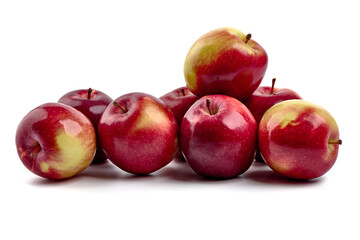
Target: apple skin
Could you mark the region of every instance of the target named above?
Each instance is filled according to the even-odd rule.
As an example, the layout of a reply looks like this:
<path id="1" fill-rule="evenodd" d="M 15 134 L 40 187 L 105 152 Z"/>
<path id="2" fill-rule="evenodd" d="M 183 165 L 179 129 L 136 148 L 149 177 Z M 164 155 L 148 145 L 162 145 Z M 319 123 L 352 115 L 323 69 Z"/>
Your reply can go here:
<path id="1" fill-rule="evenodd" d="M 105 110 L 100 120 L 98 130 L 100 141 L 104 151 L 109 158 L 110 161 L 123 170 L 130 173 L 142 175 L 151 173 L 163 167 L 171 162 L 178 148 L 178 125 L 173 114 L 165 105 L 162 101 L 155 97 L 144 93 L 135 92 L 124 95 L 114 100 Z"/>
<path id="2" fill-rule="evenodd" d="M 192 169 L 197 173 L 202 176 L 210 178 L 219 178 L 223 179 L 235 177 L 245 172 L 250 166 L 254 159 L 256 141 L 257 125 L 255 120 L 250 111 L 241 102 L 234 98 L 223 95 L 209 95 L 201 98 L 190 107 L 183 119 L 180 132 L 180 146 L 185 157 Z"/>
<path id="3" fill-rule="evenodd" d="M 258 132 L 258 142 L 261 153 L 266 163 L 275 171 L 288 178 L 305 180 L 319 177 L 325 174 L 334 164 L 338 154 L 339 144 L 341 144 L 341 140 L 339 140 L 339 131 L 335 119 L 323 108 L 310 102 L 302 100 L 288 100 L 277 104 L 270 108 L 264 115 L 260 122 Z"/>
<path id="4" fill-rule="evenodd" d="M 190 90 L 186 87 L 180 87 L 160 97 L 160 101 L 161 99 L 165 104 L 173 113 L 180 127 L 183 118 L 188 109 L 200 98 L 189 91 Z M 185 160 L 182 155 L 180 147 L 177 152 L 175 157 L 178 159 Z"/>
<path id="5" fill-rule="evenodd" d="M 107 106 L 112 102 L 112 98 L 106 94 L 98 90 L 92 89 L 81 89 L 79 90 L 75 90 L 67 93 L 60 98 L 58 102 L 71 106 L 78 110 L 84 114 L 89 118 L 92 123 L 97 133 L 97 128 L 102 114 Z M 99 141 L 98 136 L 97 137 L 97 147 L 96 154 L 92 163 L 100 163 L 106 161 L 107 157 L 103 151 Z"/>
<path id="6" fill-rule="evenodd" d="M 247 35 L 234 28 L 219 28 L 208 33 L 200 37 L 191 47 L 186 57 L 184 65 L 184 74 L 187 86 L 191 92 L 200 97 L 212 94 L 221 94 L 230 96 L 236 98 L 241 101 L 249 97 L 259 86 L 265 74 L 268 63 L 268 57 L 266 51 L 255 41 L 251 39 L 247 41 Z"/>
<path id="7" fill-rule="evenodd" d="M 294 99 L 301 99 L 300 95 L 294 91 L 290 89 L 282 88 L 277 88 L 265 86 L 261 86 L 247 99 L 243 102 L 253 115 L 258 125 L 262 117 L 267 110 L 271 107 L 277 103 L 287 100 Z M 256 155 L 256 160 L 260 162 L 264 162 L 258 149 L 257 148 Z"/>
<path id="8" fill-rule="evenodd" d="M 59 103 L 47 103 L 37 107 L 28 113 L 22 120 L 18 126 L 16 133 L 16 144 L 18 155 L 25 166 L 32 172 L 42 177 L 56 180 L 70 178 L 88 167 L 91 163 L 95 154 L 96 148 L 96 135 L 94 127 L 88 118 L 79 111 L 69 106 Z"/>

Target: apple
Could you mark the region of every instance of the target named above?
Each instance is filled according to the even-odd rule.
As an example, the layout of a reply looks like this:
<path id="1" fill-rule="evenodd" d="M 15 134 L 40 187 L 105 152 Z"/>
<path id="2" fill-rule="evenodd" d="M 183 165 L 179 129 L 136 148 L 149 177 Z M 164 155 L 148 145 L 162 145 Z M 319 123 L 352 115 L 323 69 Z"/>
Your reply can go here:
<path id="1" fill-rule="evenodd" d="M 339 138 L 339 130 L 335 120 L 325 109 L 308 101 L 300 100 L 286 100 L 275 105 L 266 111 L 260 122 L 258 130 L 258 142 L 261 153 L 266 163 L 275 171 L 286 177 L 294 179 L 311 179 L 319 177 L 328 172 L 335 162 L 338 154 L 339 146 L 342 142 Z"/>
<path id="2" fill-rule="evenodd" d="M 300 95 L 294 91 L 289 89 L 283 88 L 274 88 L 275 84 L 276 78 L 272 78 L 272 87 L 262 86 L 257 89 L 252 95 L 243 102 L 251 112 L 258 124 L 259 124 L 262 117 L 267 110 L 271 107 L 277 103 L 287 100 L 294 99 L 301 99 Z M 256 155 L 256 160 L 260 162 L 264 162 L 258 149 L 257 148 Z"/>
<path id="3" fill-rule="evenodd" d="M 135 174 L 149 174 L 165 166 L 173 159 L 178 147 L 178 125 L 173 114 L 165 105 L 162 101 L 155 97 L 144 93 L 135 92 L 124 95 L 114 100 L 105 110 L 101 118 L 98 126 L 98 130 L 101 146 L 111 162 L 123 170 Z"/>
<path id="4" fill-rule="evenodd" d="M 197 96 L 203 96 L 213 94 L 224 94 L 236 98 L 241 101 L 249 97 L 258 88 L 265 74 L 268 63 L 268 57 L 266 51 L 255 41 L 251 38 L 251 34 L 246 35 L 238 29 L 232 28 L 219 28 L 208 33 L 200 37 L 191 47 L 186 57 L 184 65 L 184 74 L 187 88 Z"/>
<path id="5" fill-rule="evenodd" d="M 69 106 L 59 103 L 47 103 L 37 107 L 28 113 L 22 120 L 18 126 L 16 133 L 16 144 L 18 155 L 25 166 L 32 172 L 42 177 L 56 180 L 70 178 L 88 167 L 91 163 L 95 154 L 96 148 L 96 135 L 94 127 L 88 118 L 79 111 Z"/>
<path id="6" fill-rule="evenodd" d="M 191 168 L 198 174 L 205 177 L 214 178 L 231 178 L 239 175 L 243 173 L 249 168 L 253 161 L 255 152 L 257 127 L 256 121 L 249 110 L 238 99 L 223 95 L 209 95 L 201 98 L 191 106 L 185 115 L 182 122 L 180 132 L 180 145 L 183 153 Z"/>
<path id="7" fill-rule="evenodd" d="M 180 125 L 183 118 L 188 109 L 200 98 L 189 91 L 190 90 L 186 87 L 180 87 L 160 97 L 160 101 L 161 99 L 165 104 L 173 113 L 179 125 Z"/>
<path id="8" fill-rule="evenodd" d="M 183 118 L 188 109 L 200 98 L 189 91 L 190 90 L 186 87 L 180 87 L 160 97 L 160 101 L 161 99 L 165 104 L 173 113 L 180 127 Z M 183 156 L 182 155 L 180 147 L 177 152 L 175 157 L 178 159 L 184 160 Z"/>
<path id="9" fill-rule="evenodd" d="M 85 89 L 75 90 L 67 93 L 60 98 L 58 102 L 71 106 L 78 110 L 84 114 L 89 118 L 92 123 L 97 133 L 97 128 L 102 114 L 107 106 L 112 102 L 112 99 L 106 94 L 98 90 L 93 89 L 89 88 L 90 89 Z M 96 154 L 94 158 L 93 163 L 99 163 L 104 162 L 107 158 L 99 142 L 98 135 L 97 137 L 97 147 Z"/>

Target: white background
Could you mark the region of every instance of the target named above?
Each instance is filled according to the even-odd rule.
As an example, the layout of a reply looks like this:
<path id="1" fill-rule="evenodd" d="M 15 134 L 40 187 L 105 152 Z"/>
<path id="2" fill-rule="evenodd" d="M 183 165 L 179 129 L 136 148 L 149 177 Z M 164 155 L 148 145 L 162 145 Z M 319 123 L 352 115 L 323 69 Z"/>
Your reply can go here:
<path id="1" fill-rule="evenodd" d="M 359 26 L 360 19 L 356 1 L 302 1 L 298 3 L 291 1 L 155 1 L 65 1 L 12 1 L 0 1 L 1 153 L 0 239 L 236 239 L 352 239 L 359 239 L 359 168 L 358 142 L 359 128 L 358 97 L 360 38 Z M 72 90 L 91 87 L 102 91 L 115 98 L 129 92 L 142 91 L 158 97 L 185 84 L 182 70 L 186 54 L 193 42 L 204 33 L 223 26 L 231 26 L 252 34 L 253 38 L 265 48 L 269 57 L 268 71 L 261 85 L 270 85 L 271 78 L 276 77 L 278 87 L 292 88 L 304 98 L 325 107 L 337 120 L 343 141 L 336 164 L 325 176 L 310 182 L 289 181 L 275 174 L 264 165 L 255 164 L 248 172 L 238 178 L 222 181 L 209 181 L 195 175 L 185 163 L 175 162 L 148 177 L 135 177 L 120 170 L 109 163 L 91 167 L 68 181 L 52 182 L 34 175 L 23 166 L 17 155 L 14 142 L 16 127 L 28 111 L 45 102 L 55 102 L 65 93 Z"/>

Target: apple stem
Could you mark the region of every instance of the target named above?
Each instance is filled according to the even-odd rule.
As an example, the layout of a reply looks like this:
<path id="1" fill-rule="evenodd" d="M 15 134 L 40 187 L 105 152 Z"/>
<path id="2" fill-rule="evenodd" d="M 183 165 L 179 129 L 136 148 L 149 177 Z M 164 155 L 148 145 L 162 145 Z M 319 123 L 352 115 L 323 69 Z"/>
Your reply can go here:
<path id="1" fill-rule="evenodd" d="M 273 94 L 274 87 L 276 80 L 276 78 L 273 78 L 272 81 L 272 85 L 270 94 Z"/>
<path id="2" fill-rule="evenodd" d="M 91 94 L 93 90 L 90 88 L 89 88 L 87 92 L 88 93 L 87 98 L 88 99 L 92 98 L 91 97 Z"/>
<path id="3" fill-rule="evenodd" d="M 333 142 L 331 141 L 328 142 L 328 144 L 337 144 L 341 145 L 342 144 L 342 140 L 340 139 L 338 140 Z"/>
<path id="4" fill-rule="evenodd" d="M 210 115 L 214 115 L 213 114 L 210 107 L 211 101 L 208 97 L 206 100 L 206 105 L 209 111 Z"/>
<path id="5" fill-rule="evenodd" d="M 249 43 L 247 42 L 251 39 L 252 35 L 250 33 L 246 35 L 246 39 L 245 43 Z"/>
<path id="6" fill-rule="evenodd" d="M 128 111 L 116 102 L 114 100 L 113 105 L 117 107 L 118 107 L 125 113 Z"/>
<path id="7" fill-rule="evenodd" d="M 180 90 L 183 96 L 186 96 L 184 88 L 183 88 Z"/>
<path id="8" fill-rule="evenodd" d="M 41 146 L 38 144 L 34 150 L 30 153 L 30 157 L 33 158 L 35 157 L 36 153 L 37 153 L 41 150 Z"/>

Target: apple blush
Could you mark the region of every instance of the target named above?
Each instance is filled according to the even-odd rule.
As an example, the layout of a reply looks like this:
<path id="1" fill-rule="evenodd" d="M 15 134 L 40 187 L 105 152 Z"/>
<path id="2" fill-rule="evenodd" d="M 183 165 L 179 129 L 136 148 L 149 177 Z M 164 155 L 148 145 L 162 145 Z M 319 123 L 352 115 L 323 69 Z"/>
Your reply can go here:
<path id="1" fill-rule="evenodd" d="M 294 179 L 313 179 L 321 176 L 328 172 L 334 164 L 338 154 L 339 146 L 342 142 L 339 136 L 339 130 L 335 120 L 325 109 L 308 101 L 300 100 L 288 100 L 279 103 L 267 110 L 260 122 L 258 130 L 258 140 L 260 151 L 265 161 L 270 168 L 282 175 Z"/>
<path id="2" fill-rule="evenodd" d="M 18 126 L 16 133 L 16 145 L 18 154 L 22 162 L 31 172 L 42 177 L 56 180 L 70 178 L 88 167 L 92 162 L 96 149 L 96 134 L 93 125 L 86 116 L 76 109 L 61 103 L 48 103 L 39 106 L 28 113 L 22 120 Z"/>
<path id="3" fill-rule="evenodd" d="M 112 101 L 111 97 L 101 91 L 90 88 L 88 89 L 82 89 L 69 92 L 62 96 L 58 101 L 59 102 L 73 107 L 81 112 L 86 116 L 87 116 L 92 123 L 97 133 L 98 124 L 100 120 L 101 116 L 105 109 Z M 92 163 L 100 163 L 106 161 L 107 157 L 103 151 L 98 138 L 98 133 L 97 136 L 97 148 L 96 153 L 94 159 Z"/>
<path id="4" fill-rule="evenodd" d="M 202 176 L 212 178 L 220 178 L 222 179 L 235 177 L 243 173 L 249 168 L 253 161 L 255 152 L 257 125 L 255 120 L 250 111 L 237 99 L 223 95 L 209 95 L 201 98 L 192 105 L 185 115 L 182 122 L 180 132 L 180 141 L 182 151 L 191 168 L 197 173 Z"/>
<path id="5" fill-rule="evenodd" d="M 98 130 L 101 146 L 111 162 L 123 170 L 130 173 L 142 175 L 151 173 L 167 165 L 174 157 L 178 149 L 178 125 L 173 114 L 165 105 L 161 100 L 145 93 L 129 93 L 114 100 L 105 110 L 100 120 Z"/>
<path id="6" fill-rule="evenodd" d="M 236 98 L 241 101 L 249 97 L 259 86 L 265 74 L 268 63 L 268 57 L 266 51 L 255 41 L 251 38 L 251 34 L 246 35 L 242 32 L 234 28 L 220 28 L 207 33 L 200 37 L 191 47 L 186 57 L 184 65 L 184 73 L 186 84 L 189 90 L 199 97 L 214 94 L 221 94 L 230 96 Z"/>

